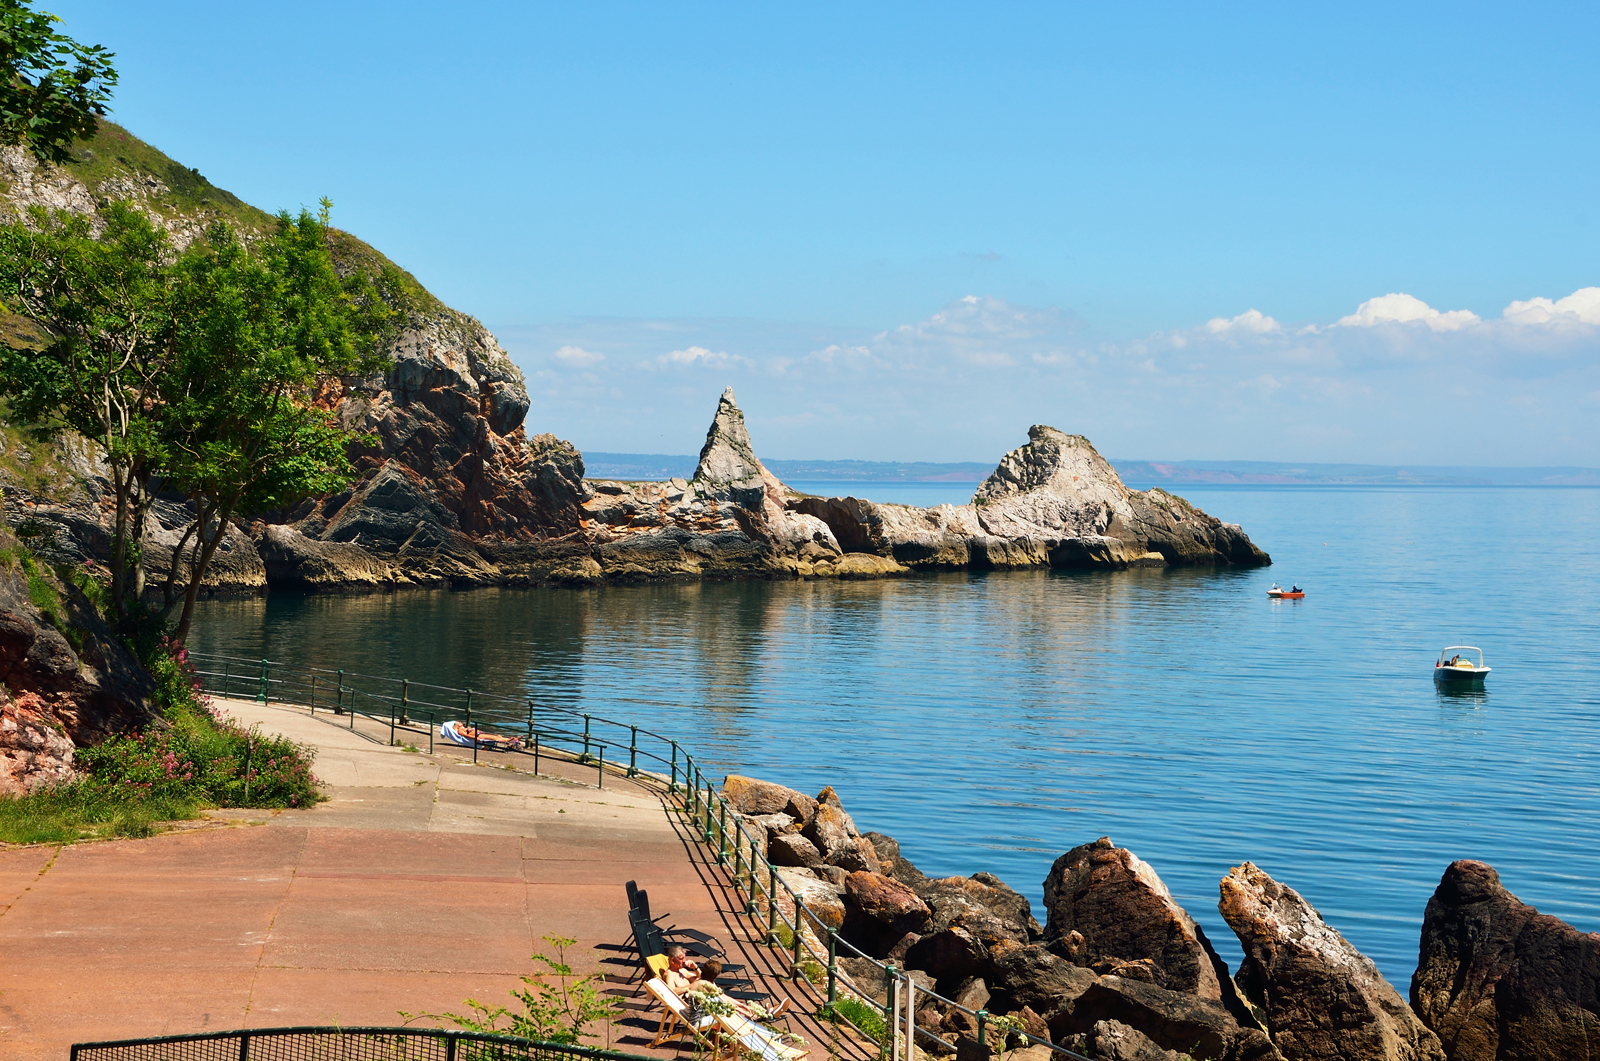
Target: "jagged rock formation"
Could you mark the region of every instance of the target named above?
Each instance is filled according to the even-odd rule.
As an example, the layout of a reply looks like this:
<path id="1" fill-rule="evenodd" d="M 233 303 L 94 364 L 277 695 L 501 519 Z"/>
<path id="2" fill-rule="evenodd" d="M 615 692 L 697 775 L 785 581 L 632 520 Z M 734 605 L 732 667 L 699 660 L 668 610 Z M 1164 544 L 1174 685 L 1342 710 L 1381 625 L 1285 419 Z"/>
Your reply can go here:
<path id="1" fill-rule="evenodd" d="M 722 395 L 693 479 L 639 484 L 585 480 L 582 457 L 569 442 L 524 432 L 530 402 L 519 370 L 482 324 L 441 304 L 406 276 L 414 302 L 410 319 L 388 351 L 388 370 L 370 377 L 325 381 L 317 398 L 354 431 L 378 438 L 377 448 L 351 450 L 360 477 L 346 490 L 273 513 L 242 515 L 207 575 L 210 590 L 257 590 L 269 585 L 323 589 L 373 589 L 409 585 L 587 583 L 670 578 L 882 577 L 920 568 L 1101 567 L 1270 562 L 1243 534 L 1161 491 L 1129 492 L 1087 440 L 1045 427 L 1031 428 L 1029 444 L 1007 455 L 968 505 L 920 509 L 853 499 L 798 497 L 758 459 L 731 388 Z M 125 198 L 163 224 L 181 249 L 219 217 L 250 233 L 272 220 L 107 122 L 66 167 L 41 166 L 16 148 L 0 153 L 0 214 L 19 215 L 34 205 L 97 216 L 101 202 Z M 68 474 L 46 491 L 0 460 L 0 477 L 9 506 L 51 526 L 63 557 L 105 556 L 109 516 L 92 446 L 70 437 L 58 444 Z M 145 549 L 155 578 L 161 576 L 190 518 L 181 497 L 157 504 Z M 346 233 L 333 232 L 336 261 L 343 270 L 385 265 L 383 256 Z"/>
<path id="2" fill-rule="evenodd" d="M 24 567 L 16 537 L 0 529 L 0 796 L 20 795 L 40 786 L 72 779 L 75 748 L 97 743 L 111 733 L 145 725 L 154 717 L 145 700 L 154 690 L 150 679 L 124 651 L 83 593 L 41 564 Z M 40 598 L 54 602 L 44 610 L 32 601 Z"/>
<path id="3" fill-rule="evenodd" d="M 1373 962 L 1354 948 L 1299 894 L 1246 861 L 1221 880 L 1220 912 L 1244 945 L 1245 958 L 1236 980 L 1287 1061 L 1334 1061 L 1354 1057 L 1386 1061 L 1445 1061 L 1440 1042 L 1378 971 Z"/>
<path id="4" fill-rule="evenodd" d="M 1419 965 L 1411 985 L 1411 1003 L 1424 1023 L 1437 1034 L 1450 1061 L 1527 1061 L 1600 1057 L 1600 933 L 1585 933 L 1524 903 L 1500 884 L 1497 871 L 1483 862 L 1464 860 L 1451 863 L 1427 906 L 1422 929 Z"/>
<path id="5" fill-rule="evenodd" d="M 855 498 L 799 499 L 793 507 L 822 519 L 846 547 L 890 556 L 912 567 L 1019 567 L 1120 568 L 1174 564 L 1268 564 L 1271 558 L 1252 544 L 1239 526 L 1223 523 L 1162 490 L 1129 491 L 1086 438 L 1037 424 L 1029 430 L 1030 443 L 1005 455 L 992 475 L 978 488 L 970 505 L 920 509 L 896 505 L 881 505 Z"/>
<path id="6" fill-rule="evenodd" d="M 995 1049 L 979 1043 L 977 1021 L 957 1006 L 1013 1017 L 1030 1033 L 1094 1057 L 1164 1061 L 1185 1057 L 1232 1061 L 1553 1061 L 1593 1056 L 1600 1037 L 1600 933 L 1583 933 L 1518 901 L 1483 862 L 1452 863 L 1428 906 L 1410 1007 L 1363 956 L 1294 891 L 1247 862 L 1221 880 L 1219 910 L 1242 944 L 1246 958 L 1235 977 L 1149 865 L 1105 838 L 1074 848 L 1057 860 L 1044 884 L 1048 921 L 1041 929 L 1025 898 L 990 874 L 930 879 L 905 858 L 893 837 L 859 831 L 832 787 L 812 797 L 780 785 L 730 774 L 722 790 L 757 851 L 804 851 L 803 864 L 777 870 L 811 915 L 874 958 L 895 964 L 925 991 L 936 991 L 958 1005 L 919 996 L 917 1023 L 954 1044 L 956 1061 L 987 1061 Z M 884 1003 L 883 970 L 840 949 L 839 974 L 860 993 Z M 808 928 L 807 942 L 821 954 L 827 944 Z"/>

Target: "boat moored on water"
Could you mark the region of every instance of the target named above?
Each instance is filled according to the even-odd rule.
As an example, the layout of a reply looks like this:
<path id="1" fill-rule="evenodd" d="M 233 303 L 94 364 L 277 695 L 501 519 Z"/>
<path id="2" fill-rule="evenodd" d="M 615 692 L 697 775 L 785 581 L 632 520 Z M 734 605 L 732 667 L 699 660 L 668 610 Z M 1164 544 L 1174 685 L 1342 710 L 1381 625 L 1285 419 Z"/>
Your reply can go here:
<path id="1" fill-rule="evenodd" d="M 1444 648 L 1434 666 L 1434 677 L 1436 681 L 1460 682 L 1481 681 L 1492 669 L 1484 665 L 1482 649 L 1476 646 L 1457 645 Z M 1475 665 L 1466 653 L 1476 653 L 1477 661 Z"/>
<path id="2" fill-rule="evenodd" d="M 1301 599 L 1305 598 L 1305 592 L 1296 585 L 1287 590 L 1283 589 L 1280 584 L 1275 582 L 1266 594 L 1272 599 Z"/>

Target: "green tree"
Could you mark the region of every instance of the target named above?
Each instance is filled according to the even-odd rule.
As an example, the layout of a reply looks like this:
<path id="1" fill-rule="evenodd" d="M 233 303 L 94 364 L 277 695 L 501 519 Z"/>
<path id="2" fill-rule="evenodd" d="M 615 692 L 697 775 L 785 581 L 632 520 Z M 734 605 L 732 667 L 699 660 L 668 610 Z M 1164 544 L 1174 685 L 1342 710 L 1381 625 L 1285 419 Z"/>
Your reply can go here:
<path id="1" fill-rule="evenodd" d="M 0 227 L 0 305 L 32 322 L 45 336 L 37 348 L 0 347 L 0 396 L 8 399 L 11 416 L 49 433 L 70 429 L 98 443 L 106 461 L 114 495 L 113 538 L 110 561 L 112 599 L 119 614 L 127 619 L 144 589 L 143 539 L 153 477 L 165 460 L 163 412 L 156 383 L 170 370 L 176 342 L 174 253 L 165 232 L 128 205 L 114 202 L 102 212 L 103 231 L 94 233 L 90 218 L 34 208 L 25 222 Z"/>
<path id="2" fill-rule="evenodd" d="M 34 10 L 26 0 L 0 0 L 0 143 L 26 146 L 40 161 L 61 162 L 69 158 L 72 141 L 93 135 L 118 80 L 111 62 L 115 54 L 100 46 L 86 46 L 54 31 L 53 24 L 61 21 L 57 16 Z"/>
<path id="3" fill-rule="evenodd" d="M 398 319 L 402 297 L 392 278 L 355 271 L 340 278 L 328 245 L 327 200 L 320 215 L 280 213 L 274 232 L 248 246 L 222 222 L 210 226 L 205 241 L 179 262 L 175 316 L 179 323 L 173 366 L 160 383 L 168 405 L 162 467 L 166 486 L 183 491 L 195 507 L 195 518 L 174 554 L 166 585 L 166 609 L 171 613 L 180 561 L 187 572 L 174 642 L 186 640 L 200 585 L 231 518 L 288 505 L 306 496 L 334 492 L 352 477 L 351 437 L 328 408 L 314 400 L 317 384 L 381 367 L 380 345 Z"/>

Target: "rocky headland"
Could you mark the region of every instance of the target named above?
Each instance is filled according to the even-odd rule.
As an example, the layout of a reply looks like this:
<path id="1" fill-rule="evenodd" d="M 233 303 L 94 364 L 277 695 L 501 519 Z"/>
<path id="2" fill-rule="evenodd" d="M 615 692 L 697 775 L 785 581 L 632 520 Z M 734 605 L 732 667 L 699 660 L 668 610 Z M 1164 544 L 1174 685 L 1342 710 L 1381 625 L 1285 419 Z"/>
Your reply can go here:
<path id="1" fill-rule="evenodd" d="M 360 477 L 342 492 L 237 521 L 208 573 L 208 589 L 253 591 L 270 586 L 338 590 L 426 586 L 590 584 L 654 579 L 876 577 L 934 569 L 1078 568 L 1101 569 L 1174 565 L 1263 565 L 1271 561 L 1242 531 L 1161 490 L 1129 491 L 1086 438 L 1040 425 L 1029 429 L 1027 443 L 1005 455 L 968 504 L 919 508 L 848 497 L 809 497 L 790 490 L 760 463 L 731 389 L 718 402 L 694 477 L 660 482 L 587 480 L 579 450 L 550 434 L 528 434 L 530 402 L 520 371 L 486 328 L 414 286 L 413 308 L 381 374 L 324 381 L 318 399 L 360 435 L 377 436 L 378 447 L 352 449 Z M 108 122 L 66 166 L 43 166 L 17 148 L 0 152 L 0 213 L 15 217 L 35 205 L 96 217 L 111 199 L 128 199 L 164 225 L 181 248 L 221 216 L 247 232 L 271 220 Z M 0 432 L 0 472 L 9 520 L 34 528 L 40 545 L 66 561 L 106 555 L 109 491 L 93 447 L 72 437 L 41 445 L 9 427 Z M 158 503 L 144 550 L 154 570 L 163 572 L 190 518 L 181 498 Z M 387 260 L 347 233 L 337 233 L 336 258 L 343 269 L 371 269 Z"/>
<path id="2" fill-rule="evenodd" d="M 1219 881 L 1219 911 L 1242 945 L 1244 961 L 1234 973 L 1149 864 L 1105 837 L 1076 847 L 1056 859 L 1043 883 L 1045 923 L 1039 924 L 1027 899 L 991 873 L 930 879 L 908 860 L 893 837 L 860 830 L 831 786 L 814 797 L 770 782 L 730 774 L 722 790 L 758 851 L 772 862 L 812 916 L 861 952 L 903 970 L 921 986 L 969 1009 L 1014 1017 L 1028 1033 L 1100 1060 L 1118 1061 L 1552 1061 L 1595 1057 L 1600 1039 L 1600 934 L 1583 933 L 1518 901 L 1483 862 L 1451 863 L 1427 907 L 1409 1002 L 1299 893 L 1247 861 Z M 994 1052 L 978 1043 L 976 1021 L 962 1010 L 930 998 L 918 1008 L 917 1026 L 934 1030 L 954 1051 L 922 1041 L 925 1054 L 953 1053 L 958 1061 L 983 1061 Z M 837 963 L 857 991 L 883 1001 L 883 973 L 864 957 L 844 956 Z M 807 931 L 819 954 L 827 948 Z"/>

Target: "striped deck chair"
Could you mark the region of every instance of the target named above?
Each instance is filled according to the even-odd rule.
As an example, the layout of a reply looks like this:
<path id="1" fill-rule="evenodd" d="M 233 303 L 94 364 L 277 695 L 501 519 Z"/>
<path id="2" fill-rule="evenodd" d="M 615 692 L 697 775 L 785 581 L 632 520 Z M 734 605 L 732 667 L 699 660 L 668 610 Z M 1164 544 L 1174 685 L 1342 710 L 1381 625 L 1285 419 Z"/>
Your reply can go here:
<path id="1" fill-rule="evenodd" d="M 708 1016 L 696 1021 L 690 1021 L 687 1006 L 662 980 L 654 977 L 646 981 L 646 988 L 656 1000 L 662 1004 L 663 1013 L 657 1033 L 650 1046 L 658 1047 L 667 1039 L 687 1032 L 699 1044 L 705 1047 L 713 1058 L 721 1057 L 724 1048 L 717 1041 L 717 1019 Z M 792 1061 L 787 1057 L 778 1061 Z"/>
<path id="2" fill-rule="evenodd" d="M 735 1057 L 741 1048 L 763 1061 L 796 1061 L 809 1055 L 809 1050 L 796 1044 L 782 1042 L 781 1034 L 736 1014 L 731 1016 L 719 1016 L 715 1018 L 716 1024 L 735 1045 L 729 1056 Z"/>

